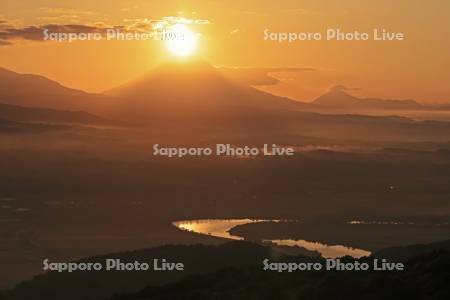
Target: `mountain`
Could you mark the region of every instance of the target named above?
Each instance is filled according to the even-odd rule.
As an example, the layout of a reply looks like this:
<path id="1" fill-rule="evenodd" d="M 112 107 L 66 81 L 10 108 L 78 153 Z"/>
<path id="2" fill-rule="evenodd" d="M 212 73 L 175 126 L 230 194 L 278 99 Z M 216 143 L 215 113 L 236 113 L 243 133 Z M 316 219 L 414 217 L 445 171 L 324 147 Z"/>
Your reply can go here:
<path id="1" fill-rule="evenodd" d="M 272 95 L 226 78 L 214 67 L 203 61 L 193 60 L 195 61 L 181 61 L 167 62 L 139 78 L 123 85 L 105 92 L 107 96 L 115 97 L 115 101 L 107 103 L 102 113 L 112 118 L 148 124 L 168 124 L 175 126 L 181 124 L 189 125 L 195 123 L 201 126 L 208 125 L 229 126 L 234 123 L 251 122 L 249 118 L 256 117 L 258 110 L 295 110 L 302 107 L 301 103 L 285 98 Z"/>
<path id="2" fill-rule="evenodd" d="M 385 110 L 417 110 L 424 109 L 424 106 L 413 100 L 389 100 L 378 98 L 357 98 L 347 93 L 345 87 L 341 86 L 334 86 L 330 91 L 311 102 L 315 105 L 333 108 L 360 109 Z"/>
<path id="3" fill-rule="evenodd" d="M 123 85 L 105 92 L 108 95 L 128 99 L 132 99 L 148 108 L 162 107 L 162 106 L 174 108 L 181 106 L 229 106 L 252 107 L 278 109 L 295 109 L 300 107 L 302 103 L 285 98 L 272 95 L 258 90 L 246 85 L 228 79 L 221 74 L 219 70 L 204 61 L 198 60 L 190 61 L 178 61 L 166 62 L 150 72 L 135 80 Z"/>
<path id="4" fill-rule="evenodd" d="M 109 96 L 115 99 L 105 103 L 102 111 L 97 113 L 109 118 L 157 128 L 180 130 L 192 132 L 205 131 L 216 133 L 244 134 L 278 132 L 312 136 L 323 138 L 345 139 L 412 140 L 418 141 L 450 138 L 450 123 L 433 123 L 419 122 L 406 118 L 391 116 L 376 117 L 351 115 L 345 110 L 346 115 L 328 115 L 305 111 L 312 107 L 319 107 L 319 105 L 300 103 L 286 98 L 275 96 L 229 79 L 223 76 L 218 69 L 202 61 L 178 61 L 164 63 L 155 69 L 135 80 L 105 92 Z"/>
<path id="5" fill-rule="evenodd" d="M 177 61 L 164 63 L 154 70 L 135 80 L 106 92 L 106 95 L 89 94 L 81 91 L 66 88 L 55 82 L 40 76 L 18 74 L 4 69 L 0 69 L 0 103 L 50 109 L 85 111 L 107 119 L 125 122 L 131 125 L 151 127 L 157 130 L 172 130 L 195 133 L 200 130 L 216 134 L 220 133 L 248 135 L 252 134 L 285 133 L 337 139 L 368 140 L 442 141 L 450 139 L 450 123 L 442 122 L 416 122 L 409 119 L 389 116 L 377 117 L 350 115 L 350 109 L 340 110 L 347 115 L 327 115 L 318 113 L 306 112 L 307 108 L 318 105 L 301 103 L 285 98 L 272 95 L 226 78 L 214 67 L 202 61 Z M 17 120 L 40 121 L 48 121 L 58 119 L 88 119 L 92 117 L 80 113 L 55 117 L 56 112 L 47 111 L 33 112 L 33 117 L 14 107 Z M 14 114 L 10 111 L 10 118 Z M 7 119 L 9 115 L 2 115 Z"/>
<path id="6" fill-rule="evenodd" d="M 100 95 L 87 93 L 83 91 L 69 88 L 63 86 L 57 82 L 39 75 L 27 74 L 20 74 L 0 67 L 0 102 L 5 104 L 60 109 L 76 109 L 76 110 L 89 108 L 92 104 L 105 97 Z"/>
<path id="7" fill-rule="evenodd" d="M 67 111 L 43 108 L 38 108 L 26 107 L 0 103 L 0 118 L 12 121 L 25 122 L 57 123 L 94 124 L 98 125 L 107 124 L 112 124 L 112 122 L 110 121 L 83 111 Z"/>

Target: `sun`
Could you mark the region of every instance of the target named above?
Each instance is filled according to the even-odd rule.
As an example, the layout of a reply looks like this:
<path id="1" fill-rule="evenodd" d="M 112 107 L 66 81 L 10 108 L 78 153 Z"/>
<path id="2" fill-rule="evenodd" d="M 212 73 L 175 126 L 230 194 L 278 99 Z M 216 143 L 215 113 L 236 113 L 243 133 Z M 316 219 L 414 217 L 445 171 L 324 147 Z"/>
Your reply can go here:
<path id="1" fill-rule="evenodd" d="M 197 35 L 193 32 L 184 24 L 175 24 L 168 29 L 168 36 L 166 39 L 166 44 L 167 48 L 173 55 L 181 57 L 192 55 L 197 47 Z"/>

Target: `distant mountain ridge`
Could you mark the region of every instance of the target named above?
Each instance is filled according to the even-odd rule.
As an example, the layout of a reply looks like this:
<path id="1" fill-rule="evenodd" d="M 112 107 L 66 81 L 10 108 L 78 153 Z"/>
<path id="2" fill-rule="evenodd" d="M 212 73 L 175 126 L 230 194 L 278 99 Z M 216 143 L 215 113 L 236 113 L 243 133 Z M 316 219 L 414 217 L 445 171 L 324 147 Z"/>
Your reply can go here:
<path id="1" fill-rule="evenodd" d="M 21 122 L 32 122 L 55 123 L 66 123 L 89 124 L 112 124 L 113 122 L 94 115 L 83 111 L 70 111 L 42 108 L 26 107 L 14 105 L 0 103 L 0 118 L 12 121 Z"/>
<path id="2" fill-rule="evenodd" d="M 67 129 L 67 127 L 63 125 L 45 124 L 34 124 L 18 122 L 8 120 L 0 119 L 0 134 L 33 134 L 53 131 Z"/>
<path id="3" fill-rule="evenodd" d="M 188 62 L 167 62 L 140 78 L 129 83 L 107 91 L 107 95 L 91 94 L 67 88 L 51 80 L 33 75 L 23 75 L 2 69 L 0 73 L 0 103 L 38 108 L 78 111 L 82 110 L 107 119 L 126 123 L 133 126 L 152 127 L 156 130 L 169 130 L 194 132 L 203 131 L 210 133 L 247 134 L 290 133 L 325 138 L 343 139 L 424 141 L 450 139 L 450 122 L 416 122 L 410 119 L 383 114 L 377 117 L 370 117 L 369 113 L 364 116 L 364 109 L 351 110 L 348 107 L 334 111 L 327 106 L 299 102 L 286 98 L 273 95 L 224 77 L 216 68 L 202 61 L 190 61 Z M 14 107 L 16 118 L 20 117 L 32 121 L 40 114 L 50 118 L 51 112 L 35 111 L 33 118 L 21 109 Z M 79 113 L 72 112 L 69 119 L 76 116 L 79 120 L 88 117 Z M 1 117 L 8 119 L 7 115 Z M 63 114 L 68 118 L 68 113 Z"/>
<path id="4" fill-rule="evenodd" d="M 0 118 L 12 121 L 21 122 L 63 123 L 94 124 L 99 125 L 112 124 L 113 122 L 104 118 L 91 114 L 88 110 L 95 110 L 95 107 L 101 103 L 107 101 L 107 97 L 103 95 L 87 93 L 87 92 L 66 87 L 55 81 L 39 75 L 17 73 L 0 67 Z"/>
<path id="5" fill-rule="evenodd" d="M 55 81 L 39 75 L 29 74 L 21 74 L 0 67 L 0 103 L 15 105 L 37 107 L 71 110 L 76 110 L 85 109 L 104 96 L 90 93 L 66 87 Z"/>
<path id="6" fill-rule="evenodd" d="M 315 105 L 337 108 L 348 108 L 355 109 L 359 108 L 379 110 L 385 109 L 388 110 L 411 110 L 424 109 L 425 106 L 411 99 L 403 100 L 396 100 L 376 98 L 359 98 L 351 95 L 346 92 L 344 87 L 340 86 L 334 86 L 330 91 L 315 99 L 312 103 Z"/>

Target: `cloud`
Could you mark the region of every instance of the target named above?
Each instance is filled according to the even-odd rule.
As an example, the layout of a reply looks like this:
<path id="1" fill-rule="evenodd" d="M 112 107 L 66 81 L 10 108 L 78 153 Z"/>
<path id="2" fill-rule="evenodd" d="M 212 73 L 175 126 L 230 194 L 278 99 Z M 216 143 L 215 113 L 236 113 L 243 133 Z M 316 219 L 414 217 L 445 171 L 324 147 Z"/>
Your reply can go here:
<path id="1" fill-rule="evenodd" d="M 160 20 L 155 20 L 144 18 L 137 18 L 135 19 L 124 19 L 123 21 L 125 24 L 125 28 L 130 31 L 135 31 L 139 32 L 146 31 L 150 31 L 154 29 L 156 24 Z"/>
<path id="2" fill-rule="evenodd" d="M 281 68 L 271 67 L 267 68 L 251 67 L 218 67 L 219 71 L 227 77 L 234 80 L 250 85 L 274 85 L 280 82 L 281 80 L 271 76 L 271 74 L 281 72 L 287 72 L 292 73 L 308 71 L 317 71 L 313 68 L 301 68 L 297 67 L 287 68 Z"/>
<path id="3" fill-rule="evenodd" d="M 190 24 L 201 25 L 206 25 L 210 24 L 210 21 L 206 19 L 192 19 L 179 16 L 168 16 L 163 18 L 158 22 L 163 23 L 168 25 L 181 24 L 179 23 L 188 25 Z"/>
<path id="4" fill-rule="evenodd" d="M 129 19 L 125 19 L 123 20 L 126 25 L 126 28 L 131 31 L 134 30 L 138 31 L 147 30 L 162 30 L 170 27 L 176 24 L 197 25 L 206 25 L 210 24 L 210 21 L 205 19 L 193 19 L 177 16 L 168 16 L 161 19 L 149 19 L 145 18 Z"/>
<path id="5" fill-rule="evenodd" d="M 202 25 L 209 24 L 209 20 L 195 19 L 190 19 L 182 17 L 174 17 L 170 16 L 159 19 L 124 19 L 123 24 L 117 25 L 112 25 L 100 22 L 85 24 L 55 24 L 57 23 L 42 25 L 20 26 L 13 26 L 12 23 L 2 20 L 0 22 L 0 45 L 12 45 L 16 40 L 37 41 L 44 41 L 44 31 L 47 30 L 52 33 L 98 33 L 105 34 L 109 28 L 119 30 L 125 33 L 129 33 L 144 32 L 151 33 L 159 29 L 164 29 L 178 23 Z"/>
<path id="6" fill-rule="evenodd" d="M 44 41 L 44 30 L 48 30 L 49 32 L 72 33 L 104 33 L 107 29 L 114 28 L 116 29 L 121 27 L 101 27 L 94 25 L 66 24 L 68 25 L 51 24 L 46 25 L 34 26 L 28 26 L 20 28 L 6 26 L 2 28 L 0 26 L 0 41 L 3 45 L 7 45 L 11 44 L 15 40 L 42 41 Z"/>

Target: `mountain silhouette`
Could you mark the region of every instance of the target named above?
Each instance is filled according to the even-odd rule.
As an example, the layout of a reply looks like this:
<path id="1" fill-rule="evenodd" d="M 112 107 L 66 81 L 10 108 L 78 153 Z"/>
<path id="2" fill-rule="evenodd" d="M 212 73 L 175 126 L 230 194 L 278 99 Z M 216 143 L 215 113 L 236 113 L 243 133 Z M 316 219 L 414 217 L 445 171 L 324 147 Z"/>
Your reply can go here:
<path id="1" fill-rule="evenodd" d="M 325 94 L 315 99 L 312 103 L 315 105 L 333 108 L 365 109 L 382 110 L 415 110 L 425 108 L 420 104 L 413 100 L 390 100 L 378 98 L 358 98 L 347 93 L 345 87 L 339 85 L 332 88 Z"/>
<path id="2" fill-rule="evenodd" d="M 300 107 L 301 103 L 290 99 L 276 96 L 263 92 L 249 86 L 231 80 L 223 76 L 218 69 L 203 61 L 199 60 L 194 60 L 190 61 L 173 61 L 164 63 L 148 73 L 137 79 L 121 86 L 112 89 L 105 92 L 105 94 L 128 99 L 132 99 L 148 107 L 181 105 L 196 106 L 241 106 L 277 109 L 295 109 Z"/>
<path id="3" fill-rule="evenodd" d="M 294 111 L 301 109 L 303 104 L 290 99 L 273 95 L 256 89 L 250 86 L 231 80 L 223 75 L 218 69 L 201 60 L 193 60 L 191 61 L 173 61 L 164 63 L 135 80 L 105 92 L 105 94 L 116 99 L 110 102 L 106 102 L 102 114 L 114 119 L 143 124 L 170 126 L 199 126 L 236 128 L 243 129 L 260 125 L 266 128 L 269 124 L 267 113 Z"/>
<path id="4" fill-rule="evenodd" d="M 128 271 L 104 270 L 91 272 L 81 271 L 59 273 L 55 271 L 36 276 L 32 280 L 23 282 L 17 285 L 9 294 L 8 300 L 37 299 L 63 299 L 67 300 L 90 299 L 109 299 L 119 293 L 138 291 L 149 284 L 160 285 L 178 280 L 186 276 L 199 273 L 214 272 L 221 269 L 234 267 L 243 268 L 259 264 L 265 257 L 283 257 L 284 255 L 275 248 L 261 246 L 253 243 L 238 241 L 240 242 L 229 242 L 218 246 L 196 245 L 171 245 L 103 255 L 86 258 L 78 262 L 97 262 L 105 266 L 105 260 L 110 258 L 119 259 L 123 262 L 131 263 L 135 261 L 153 266 L 153 259 L 165 259 L 171 262 L 183 262 L 186 270 L 180 271 L 153 271 L 153 267 L 146 271 Z"/>
<path id="5" fill-rule="evenodd" d="M 450 122 L 416 122 L 410 119 L 390 116 L 373 117 L 361 115 L 350 115 L 350 107 L 341 110 L 336 115 L 318 113 L 307 112 L 305 108 L 316 107 L 321 105 L 300 103 L 286 98 L 275 96 L 229 79 L 222 75 L 218 69 L 202 61 L 177 61 L 165 63 L 136 80 L 107 91 L 105 95 L 91 94 L 67 88 L 54 81 L 35 75 L 25 75 L 2 69 L 0 71 L 0 103 L 62 110 L 85 111 L 103 118 L 138 126 L 151 127 L 156 130 L 173 130 L 193 133 L 200 130 L 216 134 L 250 134 L 287 133 L 337 139 L 341 138 L 391 140 L 410 140 L 419 141 L 441 139 L 450 135 Z M 33 111 L 34 117 L 17 107 L 8 107 L 16 112 L 16 121 L 42 121 L 35 118 L 44 112 Z M 346 95 L 341 91 L 333 91 L 331 95 Z M 50 117 L 51 113 L 47 110 L 47 119 L 43 122 L 52 122 Z M 12 114 L 0 116 L 5 119 L 13 119 Z M 347 93 L 346 102 L 354 101 Z M 67 113 L 64 117 L 60 116 L 51 118 L 68 118 Z"/>
<path id="6" fill-rule="evenodd" d="M 407 136 L 419 140 L 441 138 L 444 131 L 448 130 L 450 123 L 422 123 L 406 118 L 392 116 L 374 117 L 359 115 L 344 115 L 328 115 L 306 111 L 320 105 L 303 103 L 266 93 L 227 78 L 216 68 L 203 61 L 183 61 L 167 62 L 135 80 L 104 92 L 115 100 L 106 102 L 100 114 L 109 118 L 152 127 L 187 131 L 200 130 L 233 134 L 238 132 L 243 134 L 276 132 L 291 133 L 329 138 L 396 139 Z M 346 93 L 334 91 L 331 95 L 341 95 Z M 348 95 L 349 100 L 353 100 L 352 96 Z"/>
<path id="7" fill-rule="evenodd" d="M 124 300 L 151 299 L 292 299 L 281 295 L 292 295 L 294 290 L 299 295 L 310 295 L 306 297 L 298 297 L 294 299 L 328 299 L 344 291 L 347 299 L 398 299 L 402 287 L 408 295 L 409 289 L 404 288 L 404 283 L 412 281 L 410 289 L 416 285 L 429 287 L 424 297 L 408 299 L 449 299 L 438 295 L 448 295 L 448 277 L 450 261 L 450 253 L 438 243 L 424 246 L 420 251 L 416 251 L 413 257 L 405 261 L 405 272 L 385 272 L 384 279 L 380 281 L 380 271 L 368 270 L 364 272 L 324 272 L 312 271 L 282 272 L 263 270 L 262 263 L 267 258 L 272 262 L 315 263 L 326 264 L 322 258 L 286 254 L 275 248 L 242 241 L 233 241 L 218 246 L 196 245 L 178 245 L 157 247 L 84 258 L 76 262 L 100 263 L 103 267 L 107 258 L 119 259 L 126 264 L 136 262 L 152 264 L 154 259 L 165 259 L 170 262 L 183 262 L 186 270 L 178 272 L 144 271 L 117 271 L 113 270 L 61 272 L 53 271 L 36 276 L 32 279 L 20 283 L 12 290 L 5 292 L 5 299 L 15 300 L 30 299 L 63 299 L 67 300 L 90 299 L 120 299 Z M 390 286 L 397 289 L 394 293 L 384 287 L 388 281 Z M 355 260 L 345 256 L 341 260 L 344 264 Z M 362 258 L 357 261 L 371 263 L 372 258 Z M 283 292 L 274 296 L 269 293 L 275 289 Z M 318 285 L 322 293 L 320 297 L 311 297 L 317 295 Z M 356 283 L 358 287 L 358 298 L 354 297 Z"/>
<path id="8" fill-rule="evenodd" d="M 56 123 L 66 123 L 89 124 L 104 125 L 113 123 L 113 122 L 105 119 L 83 111 L 71 111 L 42 108 L 26 107 L 14 105 L 0 103 L 0 118 L 12 121 L 25 122 L 33 122 Z"/>
<path id="9" fill-rule="evenodd" d="M 27 74 L 20 74 L 0 67 L 0 102 L 7 104 L 25 106 L 50 108 L 59 109 L 73 109 L 77 110 L 81 109 L 85 109 L 103 97 L 100 95 L 87 93 L 83 91 L 74 89 L 68 88 L 55 81 L 39 75 Z"/>
<path id="10" fill-rule="evenodd" d="M 63 125 L 47 124 L 34 124 L 22 122 L 18 122 L 2 119 L 0 119 L 0 134 L 33 134 L 59 130 L 67 129 L 67 126 Z"/>

